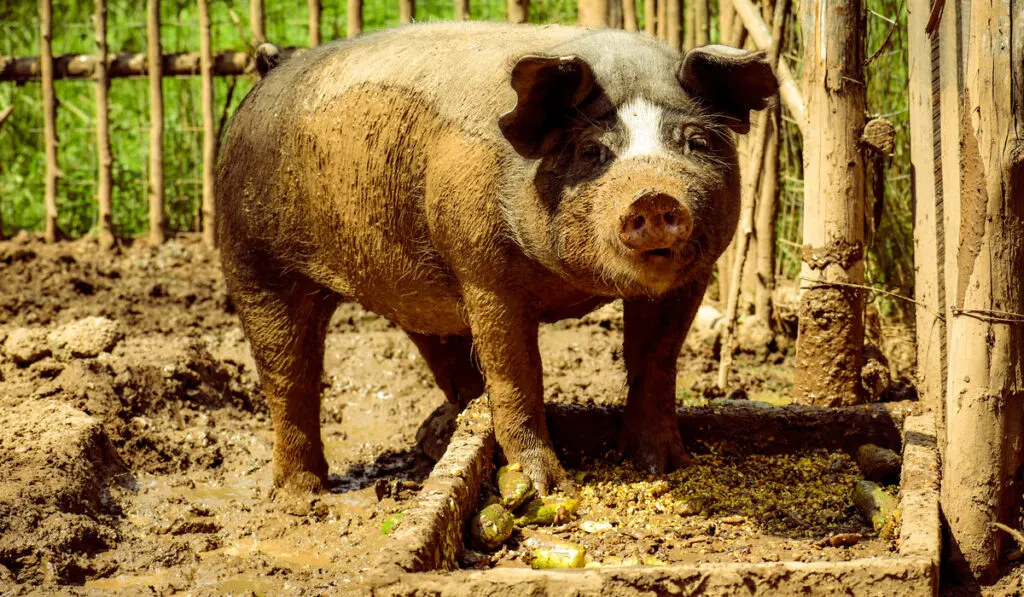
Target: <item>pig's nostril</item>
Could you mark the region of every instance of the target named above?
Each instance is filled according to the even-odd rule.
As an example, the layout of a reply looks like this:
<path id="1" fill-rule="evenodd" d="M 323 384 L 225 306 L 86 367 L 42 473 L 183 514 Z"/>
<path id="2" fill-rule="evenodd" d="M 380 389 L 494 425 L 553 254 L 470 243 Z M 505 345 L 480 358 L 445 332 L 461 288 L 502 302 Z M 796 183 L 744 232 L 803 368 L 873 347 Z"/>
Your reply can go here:
<path id="1" fill-rule="evenodd" d="M 675 225 L 677 220 L 676 216 L 674 212 L 669 212 L 664 215 L 665 224 L 671 225 Z"/>
<path id="2" fill-rule="evenodd" d="M 642 216 L 637 216 L 633 221 L 633 230 L 639 230 L 644 227 L 645 222 L 645 218 Z"/>

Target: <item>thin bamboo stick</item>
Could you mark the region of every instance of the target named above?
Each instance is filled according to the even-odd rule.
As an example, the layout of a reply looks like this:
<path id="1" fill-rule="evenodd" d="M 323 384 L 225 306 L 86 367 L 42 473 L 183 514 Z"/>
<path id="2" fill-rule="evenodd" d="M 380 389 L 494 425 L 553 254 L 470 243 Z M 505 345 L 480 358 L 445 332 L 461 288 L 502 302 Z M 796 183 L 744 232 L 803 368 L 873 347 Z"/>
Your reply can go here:
<path id="1" fill-rule="evenodd" d="M 254 48 L 265 42 L 266 42 L 265 21 L 264 0 L 250 0 L 250 26 L 253 40 L 252 42 Z"/>
<path id="2" fill-rule="evenodd" d="M 106 37 L 107 7 L 106 0 L 95 0 L 95 30 L 97 50 L 96 89 L 96 120 L 98 175 L 98 192 L 97 196 L 98 210 L 98 238 L 100 249 L 110 250 L 115 244 L 112 220 L 112 156 L 109 135 L 109 109 L 108 94 L 110 82 L 107 66 L 107 46 Z"/>
<path id="3" fill-rule="evenodd" d="M 321 44 L 321 18 L 322 8 L 320 0 L 308 0 L 309 35 L 310 43 L 310 47 L 316 47 Z"/>
<path id="4" fill-rule="evenodd" d="M 665 41 L 673 48 L 677 50 L 682 49 L 682 22 L 683 14 L 682 0 L 665 0 Z"/>
<path id="5" fill-rule="evenodd" d="M 400 24 L 408 24 L 415 20 L 415 0 L 399 0 Z"/>
<path id="6" fill-rule="evenodd" d="M 626 31 L 632 32 L 636 32 L 638 28 L 637 24 L 636 7 L 634 3 L 635 0 L 622 0 L 623 26 Z"/>
<path id="7" fill-rule="evenodd" d="M 471 18 L 470 4 L 469 0 L 454 0 L 455 14 L 458 21 L 470 20 Z"/>
<path id="8" fill-rule="evenodd" d="M 46 159 L 45 190 L 45 224 L 44 237 L 47 242 L 55 242 L 58 238 L 56 193 L 58 179 L 62 176 L 58 163 L 58 139 L 56 129 L 56 113 L 57 105 L 54 87 L 52 44 L 52 0 L 40 0 L 40 58 L 41 68 L 44 123 L 44 140 Z"/>
<path id="9" fill-rule="evenodd" d="M 694 18 L 694 46 L 702 46 L 710 43 L 710 22 L 708 0 L 690 0 L 695 7 Z"/>
<path id="10" fill-rule="evenodd" d="M 347 0 L 347 38 L 355 38 L 363 32 L 363 4 L 362 0 Z"/>
<path id="11" fill-rule="evenodd" d="M 0 132 L 2 132 L 3 126 L 5 122 L 9 117 L 12 113 L 14 108 L 14 104 L 12 104 L 0 112 Z M 4 238 L 3 229 L 3 222 L 2 211 L 0 211 L 0 239 Z"/>
<path id="12" fill-rule="evenodd" d="M 657 37 L 662 40 L 666 40 L 666 30 L 667 18 L 666 16 L 668 0 L 657 0 L 656 6 L 657 8 L 657 14 L 656 25 Z"/>
<path id="13" fill-rule="evenodd" d="M 644 0 L 645 14 L 645 32 L 649 35 L 657 37 L 658 36 L 657 25 L 657 20 L 658 8 L 656 0 Z"/>
<path id="14" fill-rule="evenodd" d="M 214 106 L 213 71 L 209 9 L 208 0 L 197 0 L 198 5 L 200 34 L 202 115 L 203 123 L 203 178 L 202 201 L 202 236 L 206 245 L 213 248 L 216 244 L 215 231 L 216 210 L 215 205 L 215 172 L 216 148 Z"/>
<path id="15" fill-rule="evenodd" d="M 508 22 L 516 24 L 522 24 L 528 22 L 529 6 L 529 0 L 507 0 L 507 16 Z"/>
<path id="16" fill-rule="evenodd" d="M 696 0 L 685 0 L 683 11 L 684 15 L 683 40 L 683 49 L 686 50 L 692 49 L 695 45 L 696 6 Z"/>
<path id="17" fill-rule="evenodd" d="M 163 158 L 164 113 L 162 82 L 163 73 L 162 48 L 160 34 L 160 0 L 147 0 L 147 29 L 148 43 L 147 50 L 149 77 L 150 107 L 149 162 L 149 237 L 151 244 L 162 244 L 166 239 L 166 217 L 164 209 L 164 181 Z"/>

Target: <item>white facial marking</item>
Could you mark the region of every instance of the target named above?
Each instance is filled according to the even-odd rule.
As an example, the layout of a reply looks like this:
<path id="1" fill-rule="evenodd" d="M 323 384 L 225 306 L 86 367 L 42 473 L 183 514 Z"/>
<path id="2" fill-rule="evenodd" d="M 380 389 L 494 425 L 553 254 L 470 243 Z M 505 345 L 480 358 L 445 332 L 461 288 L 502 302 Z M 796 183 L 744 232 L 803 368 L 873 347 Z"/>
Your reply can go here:
<path id="1" fill-rule="evenodd" d="M 623 125 L 628 136 L 628 146 L 618 157 L 622 159 L 646 155 L 655 155 L 665 153 L 665 149 L 661 140 L 661 122 L 663 112 L 662 108 L 642 98 L 636 98 L 624 104 L 618 109 L 618 119 Z"/>

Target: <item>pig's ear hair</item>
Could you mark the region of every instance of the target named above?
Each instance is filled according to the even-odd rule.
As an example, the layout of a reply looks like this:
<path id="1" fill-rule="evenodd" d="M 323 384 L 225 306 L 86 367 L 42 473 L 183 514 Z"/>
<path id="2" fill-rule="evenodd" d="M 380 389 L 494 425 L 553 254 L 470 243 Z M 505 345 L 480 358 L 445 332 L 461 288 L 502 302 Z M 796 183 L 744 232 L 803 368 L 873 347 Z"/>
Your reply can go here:
<path id="1" fill-rule="evenodd" d="M 588 97 L 594 88 L 595 78 L 589 65 L 583 60 L 574 56 L 554 57 L 550 56 L 526 55 L 517 61 L 511 72 L 511 85 L 517 95 L 517 102 L 513 109 L 499 118 L 499 126 L 502 133 L 520 155 L 530 159 L 537 159 L 544 155 L 547 143 L 553 133 L 557 132 L 569 122 L 576 107 Z"/>
<path id="2" fill-rule="evenodd" d="M 723 122 L 738 133 L 746 134 L 750 127 L 749 111 L 764 109 L 778 91 L 778 82 L 764 52 L 751 52 L 721 45 L 709 45 L 692 49 L 684 55 L 678 67 L 677 77 L 682 87 L 705 106 L 723 118 Z"/>

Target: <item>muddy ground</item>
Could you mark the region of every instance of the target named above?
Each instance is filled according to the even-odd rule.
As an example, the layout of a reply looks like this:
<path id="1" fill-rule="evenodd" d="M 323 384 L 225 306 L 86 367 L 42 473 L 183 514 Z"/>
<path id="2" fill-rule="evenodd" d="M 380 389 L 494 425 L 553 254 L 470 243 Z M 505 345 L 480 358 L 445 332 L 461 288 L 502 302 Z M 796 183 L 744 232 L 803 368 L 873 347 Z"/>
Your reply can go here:
<path id="1" fill-rule="evenodd" d="M 379 523 L 413 493 L 416 484 L 378 502 L 374 486 L 379 479 L 423 480 L 432 464 L 416 445 L 417 431 L 444 399 L 409 339 L 387 322 L 350 304 L 338 308 L 327 343 L 322 422 L 333 487 L 330 494 L 302 500 L 275 494 L 270 484 L 271 426 L 244 335 L 228 301 L 215 256 L 188 236 L 154 248 L 139 242 L 107 257 L 89 239 L 50 247 L 30 237 L 0 243 L 0 499 L 0 594 L 240 595 L 362 594 L 372 560 L 387 542 Z M 614 304 L 586 318 L 544 327 L 541 336 L 547 400 L 617 402 L 624 398 L 620 311 Z M 773 350 L 739 358 L 738 384 L 749 398 L 777 399 L 791 390 L 790 340 L 781 336 L 765 338 Z M 710 398 L 716 366 L 712 344 L 693 339 L 680 359 L 679 400 L 685 402 Z"/>

